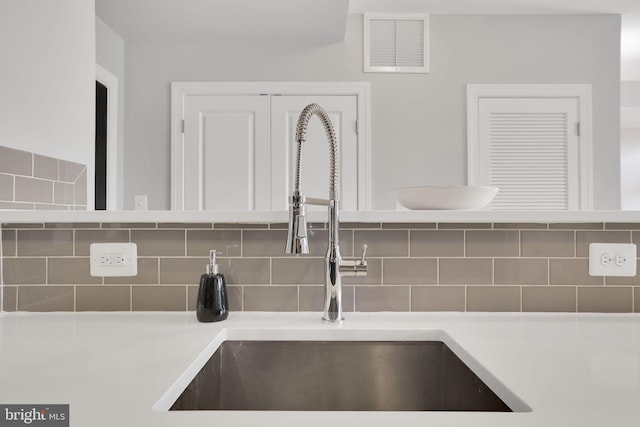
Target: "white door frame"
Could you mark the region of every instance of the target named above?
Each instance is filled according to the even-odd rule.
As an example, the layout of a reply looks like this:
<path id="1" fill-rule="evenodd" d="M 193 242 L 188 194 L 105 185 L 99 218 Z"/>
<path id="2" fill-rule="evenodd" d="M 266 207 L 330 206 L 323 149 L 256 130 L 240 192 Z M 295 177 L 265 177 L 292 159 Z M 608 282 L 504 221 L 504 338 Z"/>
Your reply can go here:
<path id="1" fill-rule="evenodd" d="M 183 161 L 184 143 L 182 129 L 182 123 L 184 116 L 185 97 L 189 96 L 216 95 L 354 95 L 357 99 L 358 135 L 358 179 L 361 186 L 358 203 L 362 210 L 370 209 L 371 192 L 370 179 L 370 83 L 366 82 L 171 82 L 171 210 L 182 210 L 184 205 L 183 184 L 184 180 Z"/>
<path id="2" fill-rule="evenodd" d="M 118 208 L 117 204 L 118 180 L 118 114 L 118 78 L 114 75 L 98 64 L 96 64 L 96 80 L 106 86 L 108 91 L 107 104 L 107 210 L 115 210 Z"/>
<path id="3" fill-rule="evenodd" d="M 578 102 L 578 114 L 580 126 L 579 180 L 580 184 L 580 210 L 593 210 L 593 179 L 592 88 L 591 84 L 467 84 L 467 179 L 469 185 L 474 185 L 477 174 L 476 166 L 478 161 L 479 133 L 479 102 L 481 98 L 576 98 Z"/>

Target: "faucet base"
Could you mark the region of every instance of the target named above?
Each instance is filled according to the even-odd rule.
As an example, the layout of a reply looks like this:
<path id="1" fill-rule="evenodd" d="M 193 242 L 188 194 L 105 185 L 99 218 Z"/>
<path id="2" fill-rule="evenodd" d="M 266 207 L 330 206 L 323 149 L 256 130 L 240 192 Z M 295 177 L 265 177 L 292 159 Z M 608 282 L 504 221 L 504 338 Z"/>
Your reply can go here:
<path id="1" fill-rule="evenodd" d="M 329 325 L 340 325 L 343 323 L 344 319 L 344 317 L 343 317 L 339 319 L 328 319 L 324 317 L 322 317 L 322 322 Z"/>

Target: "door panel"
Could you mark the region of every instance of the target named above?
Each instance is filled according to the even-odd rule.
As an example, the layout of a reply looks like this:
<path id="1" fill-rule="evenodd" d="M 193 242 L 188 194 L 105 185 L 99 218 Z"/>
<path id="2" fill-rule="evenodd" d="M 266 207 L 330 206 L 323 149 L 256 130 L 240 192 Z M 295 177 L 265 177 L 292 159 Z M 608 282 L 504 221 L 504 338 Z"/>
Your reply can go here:
<path id="1" fill-rule="evenodd" d="M 294 183 L 296 153 L 295 128 L 300 113 L 306 105 L 316 102 L 327 111 L 334 125 L 338 142 L 338 193 L 344 210 L 358 210 L 358 136 L 356 130 L 357 100 L 354 96 L 186 96 L 184 111 L 184 208 L 194 210 L 288 210 L 288 202 Z M 320 120 L 315 116 L 309 123 L 306 143 L 303 150 L 301 185 L 305 195 L 318 198 L 328 198 L 329 175 L 329 156 L 328 141 Z M 323 210 L 327 208 L 310 206 L 309 209 Z"/>
<path id="2" fill-rule="evenodd" d="M 355 96 L 272 96 L 271 100 L 272 110 L 272 146 L 274 154 L 272 158 L 272 208 L 276 210 L 287 209 L 289 196 L 293 190 L 297 145 L 295 138 L 297 120 L 302 110 L 310 103 L 317 103 L 328 113 L 335 129 L 338 142 L 338 192 L 343 210 L 358 210 L 358 136 L 356 131 L 357 109 L 357 100 Z M 302 149 L 302 164 L 301 185 L 303 193 L 306 197 L 328 198 L 329 176 L 329 147 L 327 137 L 320 120 L 313 116 L 309 123 L 306 144 Z M 308 206 L 309 210 L 326 210 L 326 207 Z"/>
<path id="3" fill-rule="evenodd" d="M 270 205 L 270 150 L 269 97 L 263 96 L 188 96 L 185 103 L 184 156 L 184 208 L 190 210 L 270 210 Z"/>
<path id="4" fill-rule="evenodd" d="M 492 209 L 509 209 L 572 210 L 579 209 L 580 197 L 579 137 L 577 133 L 578 119 L 578 102 L 576 98 L 481 98 L 479 102 L 479 145 L 478 184 L 496 186 L 501 189 L 491 205 Z"/>

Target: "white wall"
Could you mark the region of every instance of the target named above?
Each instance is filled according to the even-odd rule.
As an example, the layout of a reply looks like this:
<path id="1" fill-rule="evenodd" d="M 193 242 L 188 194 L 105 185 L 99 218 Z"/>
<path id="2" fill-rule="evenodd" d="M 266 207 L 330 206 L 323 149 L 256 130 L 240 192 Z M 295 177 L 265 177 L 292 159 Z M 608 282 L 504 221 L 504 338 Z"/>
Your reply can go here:
<path id="1" fill-rule="evenodd" d="M 0 145 L 63 159 L 87 165 L 88 200 L 93 207 L 94 179 L 94 155 L 95 133 L 94 117 L 95 93 L 95 37 L 94 2 L 85 0 L 1 0 L 0 5 L 0 56 L 2 60 L 0 71 Z"/>
<path id="2" fill-rule="evenodd" d="M 101 66 L 115 76 L 118 80 L 118 116 L 117 120 L 118 126 L 118 134 L 117 138 L 118 142 L 118 162 L 117 193 L 118 195 L 117 208 L 122 208 L 123 202 L 123 181 L 122 176 L 124 165 L 123 147 L 124 139 L 124 109 L 125 101 L 124 97 L 125 87 L 125 42 L 116 32 L 103 22 L 100 18 L 96 17 L 96 63 Z"/>
<path id="3" fill-rule="evenodd" d="M 394 209 L 393 188 L 411 185 L 466 184 L 466 113 L 465 84 L 470 83 L 589 83 L 593 84 L 595 184 L 595 209 L 618 209 L 620 205 L 619 187 L 620 19 L 617 15 L 473 16 L 431 16 L 431 74 L 371 74 L 362 72 L 362 15 L 350 15 L 344 42 L 317 44 L 289 42 L 245 41 L 163 43 L 159 42 L 127 42 L 125 64 L 127 88 L 125 96 L 125 208 L 132 208 L 134 194 L 148 194 L 150 209 L 168 209 L 170 205 L 170 86 L 171 81 L 369 81 L 372 85 L 372 129 L 373 205 L 374 209 Z"/>
<path id="4" fill-rule="evenodd" d="M 622 180 L 621 191 L 621 209 L 626 210 L 640 210 L 640 175 L 638 172 L 638 165 L 640 165 L 640 127 L 635 128 L 621 128 L 621 176 Z"/>
<path id="5" fill-rule="evenodd" d="M 621 209 L 626 210 L 640 210 L 640 173 L 638 169 L 640 162 L 640 81 L 623 81 L 621 85 L 621 183 Z"/>

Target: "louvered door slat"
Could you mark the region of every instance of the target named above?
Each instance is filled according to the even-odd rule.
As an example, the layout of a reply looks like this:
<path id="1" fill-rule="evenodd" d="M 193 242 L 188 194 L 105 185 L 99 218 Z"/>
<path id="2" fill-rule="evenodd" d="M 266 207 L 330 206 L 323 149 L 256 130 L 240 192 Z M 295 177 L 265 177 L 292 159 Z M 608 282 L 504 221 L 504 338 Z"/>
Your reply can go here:
<path id="1" fill-rule="evenodd" d="M 577 108 L 574 102 L 553 98 L 544 100 L 533 98 L 506 98 L 502 99 L 480 99 L 480 144 L 483 162 L 486 169 L 484 181 L 487 185 L 497 186 L 501 189 L 491 205 L 491 209 L 502 210 L 566 210 L 573 207 L 572 185 L 577 181 L 577 171 L 572 157 L 576 150 L 572 145 L 576 140 L 569 130 L 575 122 L 577 115 Z"/>
<path id="2" fill-rule="evenodd" d="M 541 205 L 553 209 L 567 210 L 568 191 L 567 187 L 566 114 L 560 113 L 552 115 L 547 114 L 543 115 L 549 122 L 543 121 L 538 113 L 514 116 L 498 112 L 489 114 L 489 138 L 491 170 L 490 175 L 490 185 L 497 186 L 502 190 L 492 202 L 493 209 L 531 209 Z M 540 181 L 541 177 L 557 185 L 544 186 Z"/>

